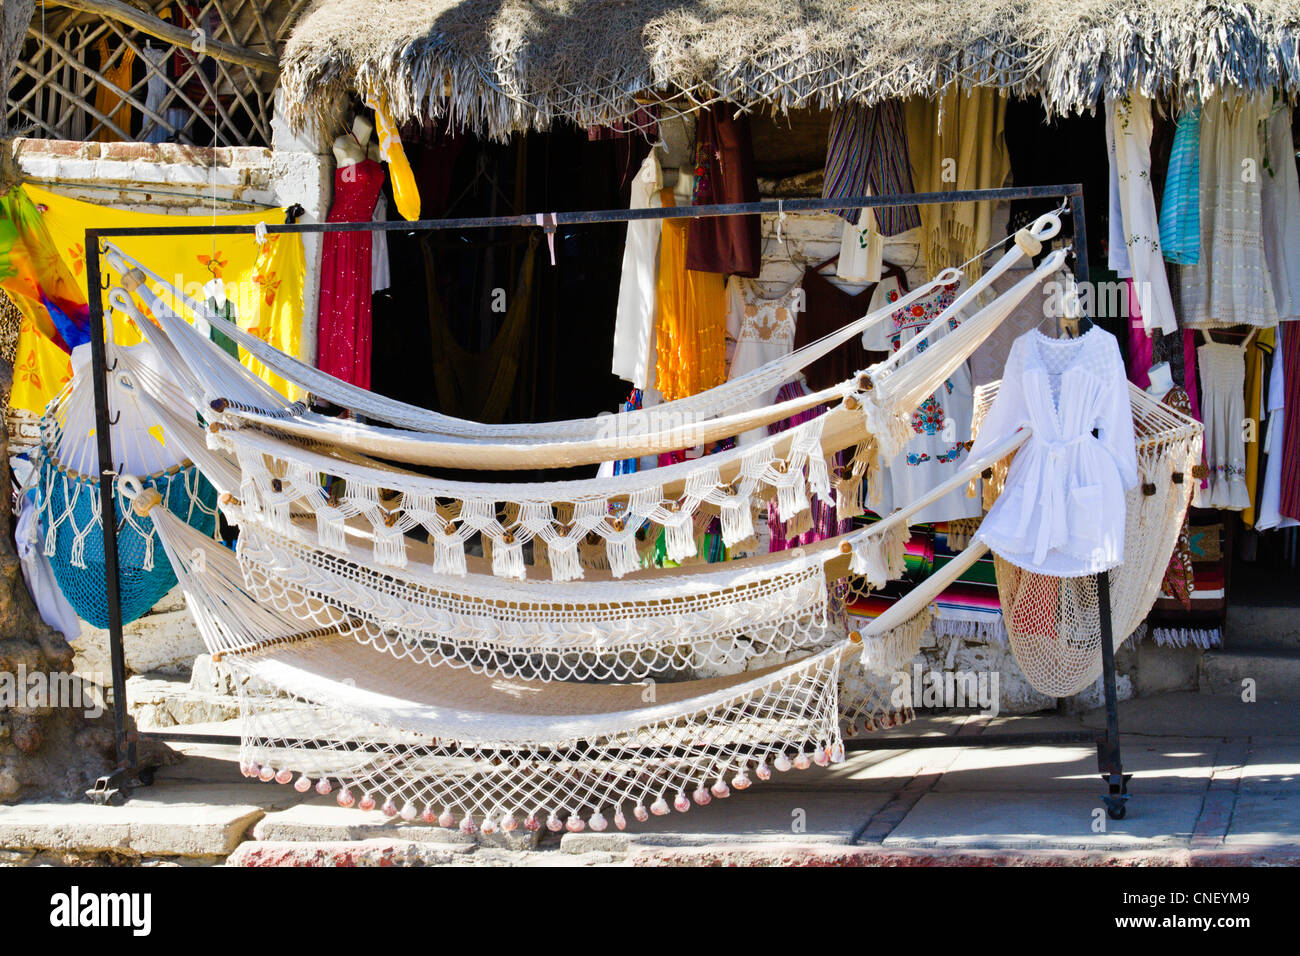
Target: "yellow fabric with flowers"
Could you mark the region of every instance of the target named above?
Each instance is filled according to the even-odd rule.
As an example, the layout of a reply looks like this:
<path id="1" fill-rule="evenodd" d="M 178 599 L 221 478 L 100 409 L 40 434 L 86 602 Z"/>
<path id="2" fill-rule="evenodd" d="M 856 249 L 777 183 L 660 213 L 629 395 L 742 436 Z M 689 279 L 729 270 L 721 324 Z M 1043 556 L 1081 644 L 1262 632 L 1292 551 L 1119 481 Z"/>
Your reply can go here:
<path id="1" fill-rule="evenodd" d="M 215 277 L 221 280 L 239 326 L 290 355 L 300 355 L 305 259 L 300 235 L 272 234 L 261 244 L 255 236 L 119 236 L 112 240 L 119 248 L 146 263 L 158 274 L 195 299 L 205 300 L 204 286 Z M 283 224 L 284 212 L 274 209 L 212 217 L 140 213 L 78 200 L 26 184 L 23 188 L 39 210 L 60 257 L 85 292 L 86 274 L 84 241 L 86 228 L 158 228 L 200 225 Z M 39 415 L 70 376 L 70 358 L 32 321 L 26 320 L 20 329 L 10 405 Z M 240 360 L 267 383 L 294 401 L 303 398 L 302 390 L 282 380 L 241 350 Z M 127 346 L 141 341 L 140 333 L 129 320 L 115 314 L 113 330 L 114 340 Z M 105 286 L 116 284 L 120 277 L 112 274 L 101 256 Z M 162 298 L 181 316 L 189 313 L 166 295 Z"/>

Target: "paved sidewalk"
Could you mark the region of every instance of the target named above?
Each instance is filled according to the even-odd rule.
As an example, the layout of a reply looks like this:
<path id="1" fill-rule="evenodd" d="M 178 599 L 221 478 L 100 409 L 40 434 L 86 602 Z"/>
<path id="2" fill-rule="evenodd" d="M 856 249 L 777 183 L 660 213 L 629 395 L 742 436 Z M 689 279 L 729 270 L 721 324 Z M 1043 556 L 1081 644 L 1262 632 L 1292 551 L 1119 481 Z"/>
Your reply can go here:
<path id="1" fill-rule="evenodd" d="M 852 753 L 840 766 L 789 772 L 739 794 L 619 832 L 472 836 L 417 824 L 395 825 L 378 813 L 339 809 L 330 799 L 239 778 L 233 748 L 182 744 L 189 759 L 159 772 L 155 786 L 137 791 L 124 807 L 25 804 L 0 808 L 0 863 L 79 861 L 254 865 L 794 865 L 979 865 L 1030 864 L 1131 865 L 1300 864 L 1300 708 L 1295 702 L 1246 704 L 1230 697 L 1186 693 L 1129 701 L 1121 705 L 1125 770 L 1134 774 L 1127 818 L 1117 822 L 1105 816 L 1094 748 L 1090 745 L 892 750 Z M 886 734 L 985 734 L 1099 727 L 1101 715 L 923 719 Z"/>

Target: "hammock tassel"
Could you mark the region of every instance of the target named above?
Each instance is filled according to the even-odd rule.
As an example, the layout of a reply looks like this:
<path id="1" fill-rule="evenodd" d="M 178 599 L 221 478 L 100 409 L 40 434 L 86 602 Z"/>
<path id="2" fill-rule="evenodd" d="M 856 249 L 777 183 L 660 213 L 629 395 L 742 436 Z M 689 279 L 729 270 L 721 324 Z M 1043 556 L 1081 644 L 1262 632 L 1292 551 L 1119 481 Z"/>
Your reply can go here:
<path id="1" fill-rule="evenodd" d="M 837 514 L 841 519 L 858 516 L 864 513 L 862 498 L 862 477 L 855 469 L 849 468 L 842 477 L 838 477 L 835 481 L 835 495 Z"/>
<path id="2" fill-rule="evenodd" d="M 664 522 L 667 556 L 670 560 L 679 562 L 695 556 L 697 552 L 693 517 L 687 512 L 677 512 L 671 522 Z"/>
<path id="3" fill-rule="evenodd" d="M 272 529 L 276 530 L 283 534 L 291 534 L 290 497 L 278 491 L 273 490 L 268 494 L 264 495 L 265 508 L 264 512 L 268 523 Z"/>
<path id="4" fill-rule="evenodd" d="M 864 578 L 869 586 L 875 589 L 883 588 L 889 581 L 900 577 L 905 569 L 906 544 L 909 536 L 906 526 L 901 525 L 882 534 L 868 534 L 854 542 L 850 562 L 850 571 Z"/>
<path id="5" fill-rule="evenodd" d="M 82 570 L 86 569 L 85 560 L 85 543 L 88 531 L 94 526 L 92 522 L 87 528 L 80 531 L 75 535 L 70 548 L 69 562 L 72 567 Z"/>
<path id="6" fill-rule="evenodd" d="M 812 530 L 813 524 L 811 509 L 807 508 L 793 515 L 786 523 L 786 536 L 791 539 L 803 534 Z"/>
<path id="7" fill-rule="evenodd" d="M 374 539 L 374 552 L 376 563 L 387 567 L 404 568 L 407 564 L 407 559 L 404 534 L 395 524 L 390 526 L 385 522 L 375 528 Z"/>
<path id="8" fill-rule="evenodd" d="M 752 514 L 748 499 L 738 496 L 728 497 L 720 509 L 722 539 L 725 545 L 732 547 L 752 537 L 755 532 Z"/>
<path id="9" fill-rule="evenodd" d="M 796 474 L 793 481 L 789 481 L 777 486 L 777 503 L 779 512 L 788 522 L 801 512 L 809 509 L 810 503 L 803 483 L 801 474 Z"/>
<path id="10" fill-rule="evenodd" d="M 523 580 L 526 576 L 526 570 L 523 558 L 522 543 L 517 540 L 513 534 L 506 532 L 502 538 L 493 541 L 491 547 L 493 572 L 496 576 Z"/>
<path id="11" fill-rule="evenodd" d="M 825 501 L 831 498 L 831 485 L 828 467 L 826 460 L 820 453 L 809 455 L 807 467 L 807 485 L 811 494 Z"/>
<path id="12" fill-rule="evenodd" d="M 931 611 L 928 606 L 919 613 L 904 623 L 877 637 L 864 639 L 860 660 L 860 667 L 869 673 L 880 674 L 891 674 L 903 668 L 920 652 L 921 642 L 931 621 Z"/>
<path id="13" fill-rule="evenodd" d="M 548 551 L 552 580 L 564 582 L 581 579 L 583 575 L 583 571 L 579 557 L 577 540 L 567 536 L 558 538 L 548 543 Z"/>
<path id="14" fill-rule="evenodd" d="M 327 504 L 320 504 L 316 510 L 318 539 L 322 549 L 332 551 L 336 553 L 346 553 L 345 519 L 342 510 Z"/>
<path id="15" fill-rule="evenodd" d="M 635 533 L 628 533 L 618 537 L 611 537 L 607 539 L 606 548 L 611 575 L 615 578 L 620 578 L 641 568 Z"/>
<path id="16" fill-rule="evenodd" d="M 437 574 L 457 576 L 464 576 L 467 572 L 467 567 L 464 546 L 460 538 L 452 535 L 435 535 L 430 537 L 430 542 L 434 548 L 433 571 Z"/>

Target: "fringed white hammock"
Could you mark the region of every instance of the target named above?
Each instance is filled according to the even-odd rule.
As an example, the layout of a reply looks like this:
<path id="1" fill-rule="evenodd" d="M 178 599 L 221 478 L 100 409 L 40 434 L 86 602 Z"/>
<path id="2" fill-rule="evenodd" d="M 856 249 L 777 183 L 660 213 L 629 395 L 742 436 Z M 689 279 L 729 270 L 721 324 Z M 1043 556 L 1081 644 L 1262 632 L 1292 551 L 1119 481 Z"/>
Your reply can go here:
<path id="1" fill-rule="evenodd" d="M 920 373 L 941 371 L 938 382 L 966 357 L 1043 277 L 1059 268 L 1065 253 L 1054 253 L 1043 266 L 933 346 L 921 362 L 907 361 L 925 346 L 924 337 L 969 306 L 990 282 L 1059 230 L 1059 218 L 1049 215 L 1017 236 L 1017 244 L 904 349 L 872 369 L 867 377 L 789 402 L 753 410 L 758 396 L 796 375 L 799 369 L 893 312 L 916 293 L 786 357 L 700 395 L 643 410 L 568 422 L 491 426 L 458 420 L 387 400 L 337 380 L 279 352 L 228 322 L 224 328 L 236 341 L 288 380 L 368 417 L 397 422 L 407 430 L 378 428 L 311 415 L 300 405 L 290 405 L 171 311 L 163 297 L 148 286 L 151 279 L 169 299 L 183 301 L 193 314 L 220 325 L 224 320 L 174 289 L 138 261 L 115 250 L 108 258 L 127 273 L 109 301 L 156 337 L 169 339 L 166 347 L 192 376 L 188 391 L 195 404 L 211 405 L 231 423 L 256 424 L 343 448 L 412 463 L 467 468 L 511 468 L 524 459 L 537 467 L 562 467 L 677 449 L 734 435 L 785 418 L 807 408 L 842 398 L 861 387 L 871 389 L 879 379 L 912 370 L 860 405 L 869 431 L 892 434 L 893 444 L 906 438 L 898 427 L 884 429 L 888 419 L 922 400 L 934 387 L 923 389 L 915 401 L 900 394 Z M 128 293 L 142 297 L 158 327 L 149 322 Z M 943 275 L 917 291 L 933 288 Z"/>
<path id="2" fill-rule="evenodd" d="M 925 606 L 945 583 L 937 577 L 884 614 L 864 633 L 794 662 L 727 677 L 667 684 L 605 685 L 525 681 L 483 677 L 377 654 L 345 636 L 311 629 L 246 595 L 224 549 L 195 537 L 146 491 L 134 502 L 138 513 L 153 516 L 207 647 L 237 676 L 244 727 L 240 762 L 245 775 L 335 794 L 340 805 L 382 809 L 392 816 L 481 829 L 624 827 L 628 811 L 638 820 L 704 804 L 780 772 L 842 760 L 841 719 L 885 727 L 905 717 L 895 709 L 876 713 L 874 696 L 859 693 L 864 675 L 914 655 L 925 625 Z M 851 716 L 839 712 L 840 682 L 850 689 Z"/>
<path id="3" fill-rule="evenodd" d="M 227 498 L 227 515 L 242 526 L 237 557 L 223 551 L 214 559 L 229 567 L 225 574 L 265 606 L 297 620 L 299 630 L 344 632 L 395 657 L 487 673 L 552 680 L 626 680 L 677 672 L 738 666 L 776 654 L 826 645 L 841 635 L 827 615 L 827 580 L 852 573 L 878 587 L 902 573 L 908 519 L 922 508 L 965 483 L 1028 438 L 1019 433 L 935 489 L 871 527 L 805 549 L 685 569 L 652 571 L 631 581 L 618 582 L 597 571 L 585 582 L 564 584 L 541 581 L 505 582 L 486 574 L 481 561 L 463 578 L 431 571 L 427 545 L 402 572 L 376 567 L 355 542 L 336 554 L 315 550 L 301 522 L 290 522 L 287 536 L 243 519 L 239 508 Z M 202 548 L 201 537 L 178 530 L 186 551 Z"/>
<path id="4" fill-rule="evenodd" d="M 1060 250 L 995 302 L 925 351 L 894 369 L 877 368 L 840 407 L 778 435 L 699 460 L 629 475 L 558 482 L 496 484 L 438 480 L 380 464 L 327 444 L 319 432 L 312 448 L 270 429 L 218 427 L 211 440 L 237 461 L 242 473 L 239 522 L 258 523 L 279 534 L 302 536 L 303 524 L 290 525 L 293 515 L 315 517 L 314 549 L 341 554 L 350 522 L 362 528 L 373 544 L 373 562 L 382 568 L 405 568 L 413 532 L 433 543 L 433 570 L 445 574 L 464 574 L 467 544 L 476 537 L 491 554 L 493 573 L 506 578 L 526 577 L 525 545 L 544 546 L 551 578 L 565 582 L 585 575 L 579 551 L 587 539 L 604 541 L 607 565 L 617 578 L 641 567 L 637 533 L 647 523 L 664 530 L 668 558 L 678 562 L 697 553 L 697 521 L 704 512 L 720 514 L 722 542 L 734 547 L 754 536 L 753 509 L 773 496 L 787 520 L 807 514 L 811 495 L 829 498 L 833 489 L 843 514 L 861 513 L 861 484 L 873 466 L 897 453 L 913 433 L 906 418 L 1043 278 L 1056 272 L 1065 254 Z M 165 407 L 184 399 L 182 392 L 141 368 L 140 382 Z M 234 368 L 235 378 L 248 372 L 200 336 L 197 353 L 216 367 Z M 824 456 L 858 444 L 852 465 L 832 482 Z M 175 335 L 158 335 L 171 347 L 193 332 L 183 323 Z M 322 475 L 342 482 L 343 492 L 335 495 L 322 488 Z"/>

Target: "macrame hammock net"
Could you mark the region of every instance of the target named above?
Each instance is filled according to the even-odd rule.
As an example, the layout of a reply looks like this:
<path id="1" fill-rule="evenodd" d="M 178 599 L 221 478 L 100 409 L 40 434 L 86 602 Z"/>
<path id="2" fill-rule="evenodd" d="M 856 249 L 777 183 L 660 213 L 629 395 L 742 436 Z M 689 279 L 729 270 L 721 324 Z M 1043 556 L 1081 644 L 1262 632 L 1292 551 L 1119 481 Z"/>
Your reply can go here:
<path id="1" fill-rule="evenodd" d="M 708 394 L 658 408 L 663 417 L 623 416 L 539 426 L 483 426 L 425 412 L 357 390 L 267 348 L 229 324 L 217 326 L 279 374 L 361 415 L 389 422 L 387 430 L 323 419 L 280 398 L 168 308 L 150 284 L 180 296 L 138 262 L 110 249 L 121 282 L 109 301 L 143 328 L 173 376 L 115 349 L 146 409 L 221 492 L 221 509 L 241 530 L 234 553 L 163 508 L 160 491 L 127 483 L 132 514 L 151 519 L 211 653 L 237 675 L 243 724 L 242 768 L 248 775 L 337 795 L 339 803 L 468 828 L 603 828 L 698 805 L 788 770 L 842 759 L 844 733 L 893 726 L 912 715 L 889 701 L 887 677 L 917 654 L 933 598 L 985 551 L 975 544 L 861 631 L 848 632 L 831 587 L 851 575 L 876 588 L 901 574 L 909 516 L 1013 452 L 1028 436 L 1022 432 L 927 495 L 867 528 L 801 549 L 710 565 L 648 568 L 644 544 L 662 534 L 673 561 L 693 558 L 702 521 L 718 516 L 727 545 L 753 538 L 753 512 L 775 499 L 783 519 L 796 524 L 814 496 L 835 500 L 845 514 L 861 513 L 875 471 L 906 444 L 908 416 L 1063 259 L 1054 252 L 1030 275 L 936 341 L 911 343 L 890 359 L 817 396 L 831 411 L 762 442 L 647 473 L 544 483 L 453 482 L 406 470 L 403 463 L 495 468 L 504 450 L 535 467 L 583 463 L 675 448 L 769 424 L 794 414 L 798 402 L 755 408 L 753 395 L 796 375 L 799 367 L 848 338 L 842 334 Z M 932 323 L 937 330 L 1017 260 L 1039 251 L 1036 236 L 1026 230 L 1013 249 Z M 826 457 L 850 449 L 850 465 L 832 473 Z M 854 334 L 891 314 L 898 304 L 851 325 Z M 222 323 L 199 303 L 178 297 L 197 316 Z M 1047 216 L 1034 229 L 1053 235 L 1060 223 Z"/>
<path id="2" fill-rule="evenodd" d="M 88 345 L 73 352 L 74 378 L 51 403 L 42 419 L 34 471 L 38 515 L 44 535 L 44 548 L 60 590 L 81 619 L 100 629 L 108 626 L 108 608 L 104 588 L 104 548 L 100 504 L 100 474 Z M 125 374 L 109 375 L 109 407 L 117 472 L 137 475 L 141 484 L 159 492 L 166 508 L 209 537 L 215 529 L 217 491 L 172 442 Z M 171 566 L 158 549 L 157 534 L 151 521 L 140 519 L 115 496 L 121 612 L 125 624 L 148 612 L 178 582 Z M 124 350 L 137 365 L 164 379 L 157 354 L 147 343 Z"/>

